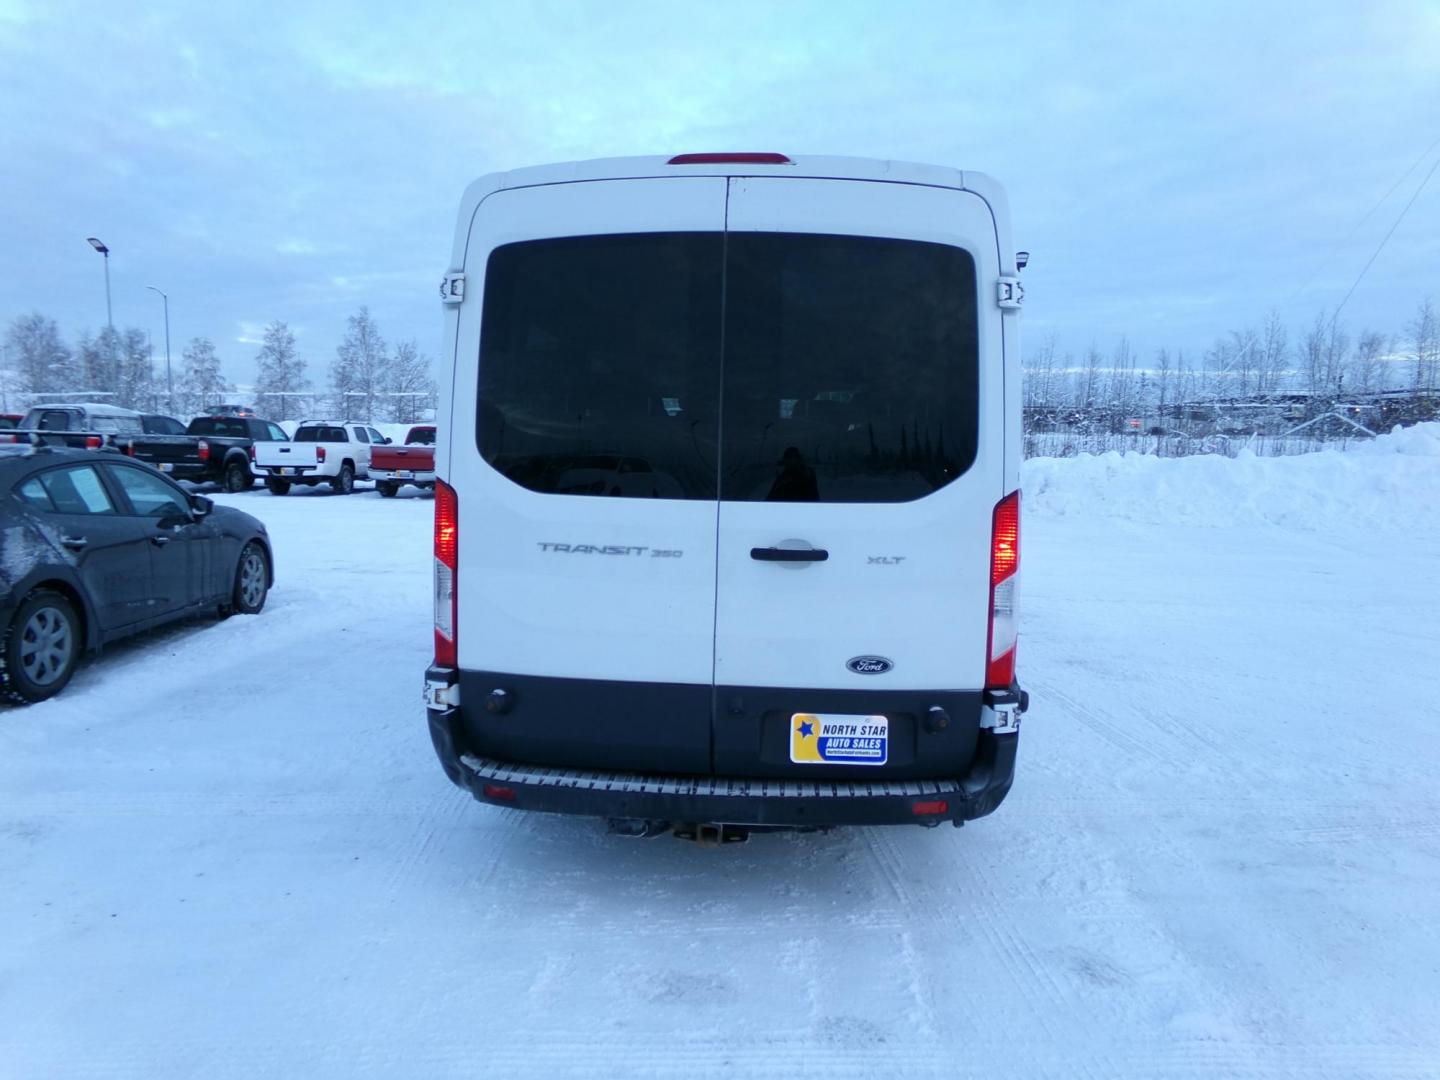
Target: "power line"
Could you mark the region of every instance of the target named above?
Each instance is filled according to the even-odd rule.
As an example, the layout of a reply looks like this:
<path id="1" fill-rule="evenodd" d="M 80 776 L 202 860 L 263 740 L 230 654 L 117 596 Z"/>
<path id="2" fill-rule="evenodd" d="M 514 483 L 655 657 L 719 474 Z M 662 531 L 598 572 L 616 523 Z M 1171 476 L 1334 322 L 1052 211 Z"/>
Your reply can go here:
<path id="1" fill-rule="evenodd" d="M 1426 148 L 1352 227 L 1344 237 L 1332 244 L 1329 254 L 1333 256 L 1339 251 L 1340 247 L 1356 234 L 1359 230 L 1436 148 L 1440 146 L 1439 137 Z M 1321 272 L 1318 264 L 1308 278 L 1287 300 L 1283 306 L 1288 308 L 1309 289 Z"/>
<path id="2" fill-rule="evenodd" d="M 1335 318 L 1339 314 L 1404 218 L 1434 174 L 1440 167 L 1440 156 L 1436 160 L 1422 179 L 1414 192 L 1361 271 L 1345 296 L 1335 310 Z"/>

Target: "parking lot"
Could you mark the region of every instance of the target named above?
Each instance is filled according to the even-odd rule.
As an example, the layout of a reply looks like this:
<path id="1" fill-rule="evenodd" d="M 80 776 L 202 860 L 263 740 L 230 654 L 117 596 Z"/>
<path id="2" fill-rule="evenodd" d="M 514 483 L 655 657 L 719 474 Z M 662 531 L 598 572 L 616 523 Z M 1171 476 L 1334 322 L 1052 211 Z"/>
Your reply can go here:
<path id="1" fill-rule="evenodd" d="M 262 517 L 276 542 L 278 581 L 262 615 L 180 626 L 117 648 L 81 671 L 60 699 L 0 713 L 0 1072 L 13 1077 L 609 1075 L 1144 1077 L 1433 1077 L 1440 1068 L 1435 897 L 1440 891 L 1440 807 L 1432 777 L 1440 738 L 1440 646 L 1433 617 L 1440 544 L 1398 522 L 1374 533 L 1033 511 L 1027 518 L 1021 675 L 1033 693 L 1015 790 L 996 815 L 966 827 L 769 835 L 726 849 L 611 837 L 596 823 L 480 807 L 443 780 L 428 743 L 419 689 L 430 646 L 430 505 L 412 489 L 386 500 L 367 489 L 348 498 L 317 491 L 216 497 Z"/>

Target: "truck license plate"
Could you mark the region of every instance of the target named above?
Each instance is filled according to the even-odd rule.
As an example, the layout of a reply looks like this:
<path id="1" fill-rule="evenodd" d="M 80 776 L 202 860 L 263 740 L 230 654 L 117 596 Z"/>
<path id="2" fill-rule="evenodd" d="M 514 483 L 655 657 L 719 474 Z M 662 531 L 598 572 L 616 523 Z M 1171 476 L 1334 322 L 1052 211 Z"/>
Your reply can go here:
<path id="1" fill-rule="evenodd" d="M 289 468 L 285 467 L 281 467 L 277 470 L 279 475 L 289 475 L 293 470 Z"/>
<path id="2" fill-rule="evenodd" d="M 413 479 L 413 472 L 409 470 L 397 470 L 394 474 L 397 479 Z"/>
<path id="3" fill-rule="evenodd" d="M 790 720 L 790 760 L 797 764 L 884 765 L 888 760 L 888 717 L 881 715 L 859 715 L 795 713 Z"/>
<path id="4" fill-rule="evenodd" d="M 173 471 L 173 463 L 167 462 L 161 462 L 160 467 L 161 471 L 165 473 L 169 473 Z"/>

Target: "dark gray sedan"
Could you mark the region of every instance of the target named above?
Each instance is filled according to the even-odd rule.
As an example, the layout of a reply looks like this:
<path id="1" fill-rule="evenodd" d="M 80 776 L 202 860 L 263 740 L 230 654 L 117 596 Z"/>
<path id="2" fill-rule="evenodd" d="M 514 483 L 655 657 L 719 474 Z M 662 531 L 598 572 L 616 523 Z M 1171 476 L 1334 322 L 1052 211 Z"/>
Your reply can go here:
<path id="1" fill-rule="evenodd" d="M 16 445 L 0 456 L 0 651 L 0 695 L 15 702 L 35 702 L 54 696 L 67 684 L 81 656 L 113 641 L 199 613 L 259 613 L 273 582 L 273 555 L 265 526 L 254 517 L 184 490 L 153 468 L 112 453 Z"/>

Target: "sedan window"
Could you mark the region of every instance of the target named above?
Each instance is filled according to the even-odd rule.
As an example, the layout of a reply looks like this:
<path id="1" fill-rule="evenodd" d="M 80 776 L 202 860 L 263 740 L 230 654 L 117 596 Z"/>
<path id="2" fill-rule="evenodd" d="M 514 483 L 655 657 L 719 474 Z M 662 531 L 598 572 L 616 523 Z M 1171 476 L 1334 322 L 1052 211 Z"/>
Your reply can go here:
<path id="1" fill-rule="evenodd" d="M 115 514 L 115 509 L 95 467 L 91 464 L 54 470 L 41 474 L 40 478 L 52 502 L 56 512 L 63 514 Z"/>
<path id="2" fill-rule="evenodd" d="M 55 512 L 56 508 L 38 477 L 33 477 L 16 487 L 15 493 L 23 502 L 37 509 L 49 512 Z"/>
<path id="3" fill-rule="evenodd" d="M 148 517 L 163 518 L 179 516 L 189 517 L 189 499 L 164 480 L 140 469 L 122 466 L 111 466 L 111 474 L 115 477 L 137 515 Z"/>

